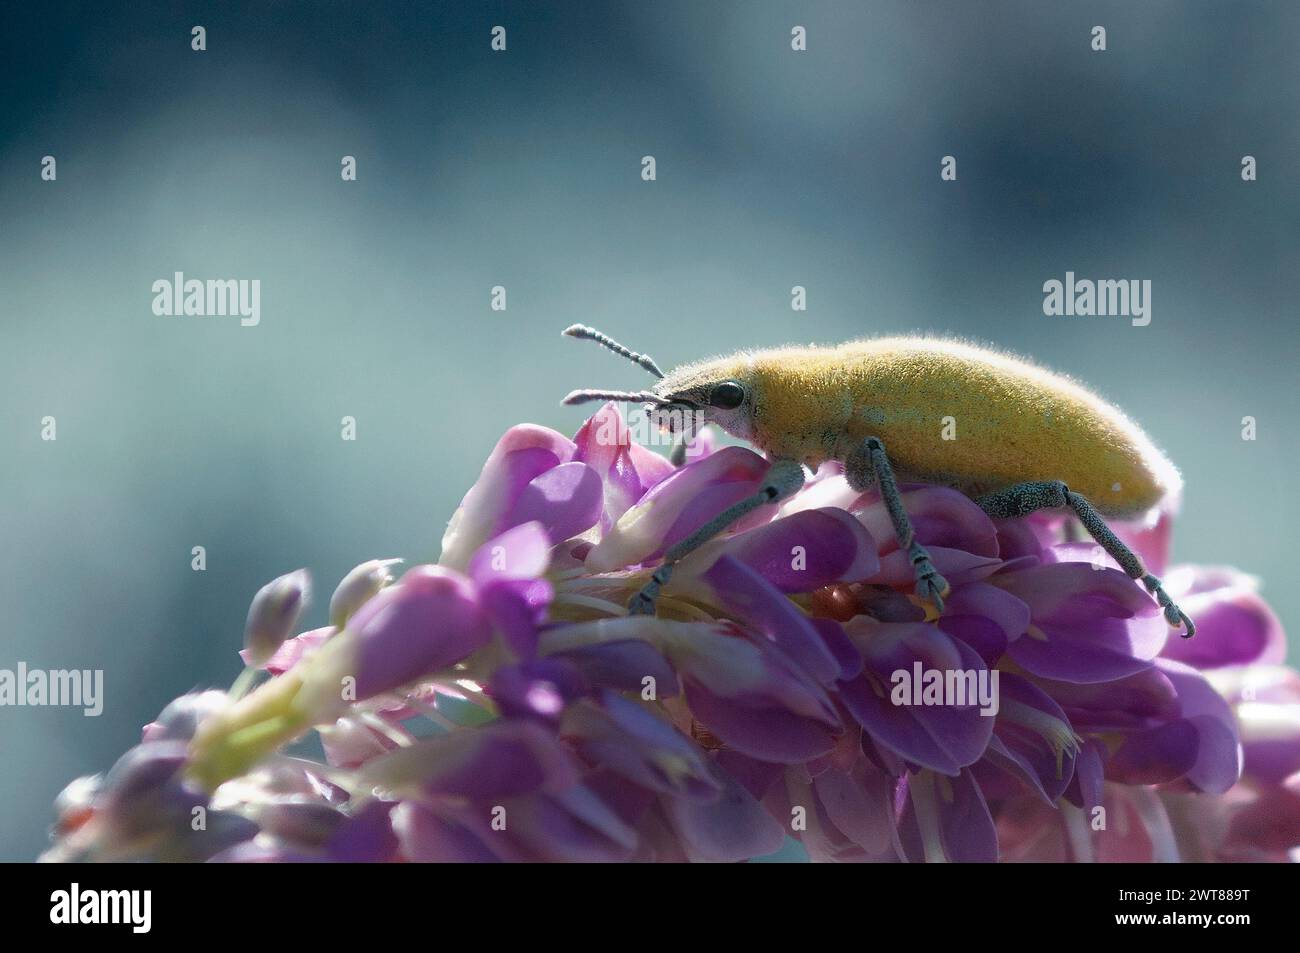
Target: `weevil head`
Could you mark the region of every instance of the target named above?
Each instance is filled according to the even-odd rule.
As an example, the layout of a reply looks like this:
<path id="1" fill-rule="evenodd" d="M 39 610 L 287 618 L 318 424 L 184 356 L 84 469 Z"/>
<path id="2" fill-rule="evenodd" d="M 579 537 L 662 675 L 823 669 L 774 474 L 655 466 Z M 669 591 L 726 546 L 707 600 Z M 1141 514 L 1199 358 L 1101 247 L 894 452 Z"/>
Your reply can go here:
<path id="1" fill-rule="evenodd" d="M 659 379 L 650 390 L 632 391 L 585 389 L 571 392 L 563 401 L 567 404 L 578 404 L 592 401 L 617 400 L 642 402 L 653 420 L 666 430 L 689 437 L 711 422 L 743 440 L 754 437 L 755 380 L 750 359 L 744 354 L 681 366 L 665 376 L 651 357 L 633 351 L 593 328 L 582 325 L 572 325 L 563 332 L 567 336 L 594 341 L 609 350 L 635 363 Z"/>
<path id="2" fill-rule="evenodd" d="M 661 425 L 674 433 L 694 433 L 707 424 L 714 424 L 733 436 L 746 440 L 754 439 L 755 380 L 748 362 L 744 357 L 734 356 L 685 365 L 671 371 L 651 389 L 651 393 L 663 402 L 647 404 L 647 409 Z"/>
<path id="3" fill-rule="evenodd" d="M 797 460 L 813 468 L 836 453 L 846 419 L 850 416 L 855 395 L 832 373 L 837 359 L 836 350 L 797 346 L 743 352 L 676 368 L 657 383 L 652 393 L 665 402 L 659 409 L 690 408 L 700 423 L 712 423 L 771 456 Z"/>
<path id="4" fill-rule="evenodd" d="M 684 365 L 665 375 L 651 358 L 628 349 L 592 327 L 574 325 L 564 331 L 567 336 L 593 341 L 646 369 L 658 379 L 651 389 L 638 391 L 587 389 L 572 391 L 565 399 L 566 404 L 613 400 L 644 403 L 651 418 L 670 433 L 692 435 L 709 422 L 772 456 L 795 459 L 813 468 L 836 452 L 837 437 L 852 410 L 853 396 L 830 372 L 836 361 L 836 350 L 811 347 L 796 347 L 749 351 Z"/>

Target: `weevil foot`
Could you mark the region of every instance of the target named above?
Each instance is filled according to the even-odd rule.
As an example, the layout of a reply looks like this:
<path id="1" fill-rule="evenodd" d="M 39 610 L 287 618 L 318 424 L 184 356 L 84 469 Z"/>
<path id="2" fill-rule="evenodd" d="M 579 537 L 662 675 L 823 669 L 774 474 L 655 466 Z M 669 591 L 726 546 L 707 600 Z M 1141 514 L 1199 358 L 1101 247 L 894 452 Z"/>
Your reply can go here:
<path id="1" fill-rule="evenodd" d="M 644 587 L 629 600 L 628 611 L 630 615 L 654 615 L 658 596 L 663 585 L 667 584 L 671 576 L 673 568 L 673 563 L 665 563 L 656 570 Z"/>
<path id="2" fill-rule="evenodd" d="M 1160 579 L 1148 572 L 1141 580 L 1144 585 L 1160 605 L 1167 623 L 1174 628 L 1183 628 L 1182 637 L 1186 639 L 1194 636 L 1196 632 L 1196 626 L 1193 620 L 1183 612 L 1164 590 Z"/>
<path id="3" fill-rule="evenodd" d="M 629 601 L 627 607 L 629 615 L 655 615 L 656 598 L 644 589 L 634 595 Z"/>
<path id="4" fill-rule="evenodd" d="M 944 608 L 944 599 L 950 592 L 950 587 L 944 578 L 934 571 L 917 579 L 916 594 L 920 600 L 932 606 L 938 615 L 942 615 Z"/>
<path id="5" fill-rule="evenodd" d="M 946 579 L 937 571 L 931 561 L 928 553 L 920 544 L 913 542 L 908 551 L 914 568 L 915 580 L 915 593 L 918 599 L 934 608 L 935 612 L 941 616 L 944 608 L 944 599 L 950 594 L 950 586 Z"/>

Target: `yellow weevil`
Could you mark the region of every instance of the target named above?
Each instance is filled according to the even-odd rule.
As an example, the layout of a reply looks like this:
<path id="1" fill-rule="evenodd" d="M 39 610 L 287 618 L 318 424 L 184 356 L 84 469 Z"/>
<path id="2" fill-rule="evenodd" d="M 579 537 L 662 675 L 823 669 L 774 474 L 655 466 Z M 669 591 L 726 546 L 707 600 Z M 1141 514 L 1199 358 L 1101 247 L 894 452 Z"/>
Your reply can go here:
<path id="1" fill-rule="evenodd" d="M 1160 582 L 1109 528 L 1102 517 L 1131 518 L 1143 514 L 1181 486 L 1177 470 L 1124 414 L 1079 385 L 1019 359 L 955 341 L 914 337 L 866 340 L 829 347 L 791 347 L 753 351 L 682 366 L 665 375 L 651 358 L 626 348 L 594 329 L 574 324 L 564 334 L 589 339 L 637 363 L 660 379 L 649 391 L 575 390 L 565 398 L 566 405 L 595 400 L 643 401 L 665 422 L 713 423 L 762 450 L 772 462 L 762 489 L 732 506 L 669 550 L 645 587 L 628 604 L 632 614 L 653 614 L 658 591 L 669 581 L 675 563 L 753 509 L 796 493 L 805 482 L 804 466 L 813 469 L 830 458 L 843 462 L 849 485 L 860 492 L 877 483 L 900 544 L 914 565 L 917 595 L 941 612 L 949 587 L 914 536 L 895 478 L 948 485 L 971 497 L 993 518 L 1021 517 L 1041 509 L 1069 508 L 1097 543 L 1157 599 L 1169 624 L 1192 636 L 1196 625 L 1168 597 Z M 960 427 L 960 439 L 942 439 L 944 428 Z"/>

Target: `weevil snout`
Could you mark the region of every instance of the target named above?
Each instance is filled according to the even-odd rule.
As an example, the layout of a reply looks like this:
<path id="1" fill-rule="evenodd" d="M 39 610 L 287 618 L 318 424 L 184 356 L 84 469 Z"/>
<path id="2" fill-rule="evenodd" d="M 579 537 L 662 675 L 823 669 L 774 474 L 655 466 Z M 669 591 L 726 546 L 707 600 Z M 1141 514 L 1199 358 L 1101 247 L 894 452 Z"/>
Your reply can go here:
<path id="1" fill-rule="evenodd" d="M 643 409 L 650 423 L 665 432 L 675 437 L 684 436 L 689 439 L 708 422 L 701 408 L 691 402 L 669 398 L 666 403 L 644 405 Z"/>

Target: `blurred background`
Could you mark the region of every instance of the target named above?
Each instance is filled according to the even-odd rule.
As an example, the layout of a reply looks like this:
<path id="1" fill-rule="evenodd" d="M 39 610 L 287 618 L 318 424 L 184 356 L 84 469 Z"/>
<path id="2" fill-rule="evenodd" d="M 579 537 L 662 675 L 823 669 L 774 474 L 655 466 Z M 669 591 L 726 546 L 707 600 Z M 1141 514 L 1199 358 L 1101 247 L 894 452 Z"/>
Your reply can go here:
<path id="1" fill-rule="evenodd" d="M 1300 594 L 1294 562 L 1300 204 L 1295 168 L 1300 152 L 1300 4 L 1169 1 L 1052 5 L 1030 2 L 647 2 L 131 4 L 91 8 L 50 3 L 7 9 L 0 45 L 0 440 L 1 667 L 104 669 L 106 704 L 99 719 L 58 708 L 0 708 L 0 859 L 33 858 L 44 846 L 52 797 L 74 776 L 107 768 L 171 697 L 234 678 L 248 598 L 272 576 L 306 565 L 317 581 L 308 627 L 323 624 L 329 592 L 348 568 L 369 557 L 436 558 L 444 524 L 502 431 L 523 420 L 574 432 L 582 414 L 557 402 L 572 387 L 645 385 L 638 369 L 558 333 L 573 320 L 593 323 L 666 366 L 736 348 L 914 331 L 950 332 L 1016 350 L 1083 380 L 1132 413 L 1183 470 L 1188 487 L 1174 542 L 1177 560 L 1233 564 L 1258 575 L 1284 622 L 1300 632 Z M 1135 329 L 1126 318 L 1044 317 L 1042 283 L 1070 270 L 1080 277 L 1151 279 L 1152 323 Z M 234 317 L 155 317 L 151 284 L 178 271 L 189 277 L 261 279 L 261 325 L 244 329 Z M 1259 181 L 1241 181 L 1241 156 L 1258 158 Z M 489 50 L 491 27 L 507 27 L 507 53 Z M 958 181 L 939 181 L 943 155 L 957 157 Z M 790 51 L 792 26 L 807 27 L 808 52 Z M 357 182 L 340 181 L 341 156 L 357 157 Z M 791 286 L 807 287 L 808 311 L 791 311 Z M 491 286 L 507 287 L 507 311 L 489 309 Z M 656 156 L 658 181 L 641 181 L 641 156 Z M 207 52 L 190 50 L 193 25 L 207 27 Z M 1089 49 L 1095 24 L 1107 27 L 1107 52 Z M 45 154 L 57 157 L 57 182 L 39 178 Z M 357 441 L 340 440 L 342 416 L 357 418 Z M 57 418 L 57 442 L 39 439 L 44 416 Z M 195 545 L 207 547 L 207 571 L 190 570 Z M 1258 419 L 1258 440 L 1240 439 L 1246 415 Z"/>

